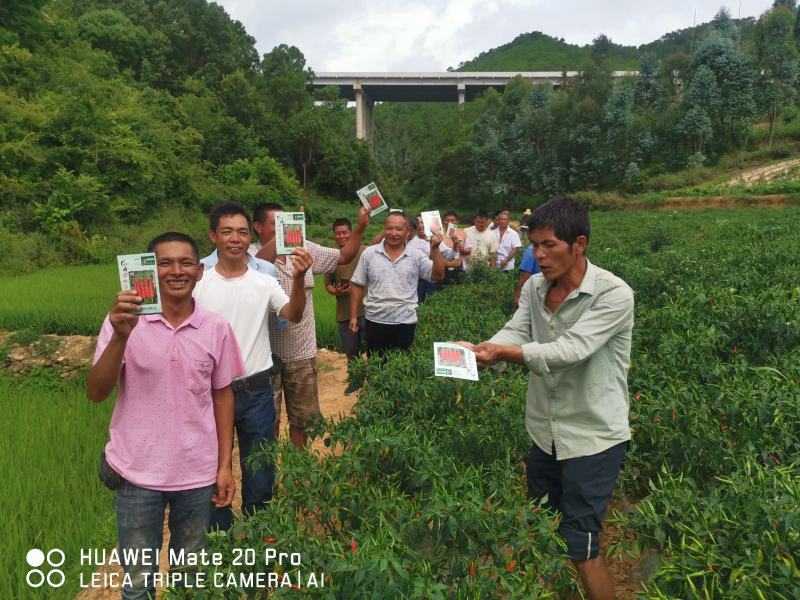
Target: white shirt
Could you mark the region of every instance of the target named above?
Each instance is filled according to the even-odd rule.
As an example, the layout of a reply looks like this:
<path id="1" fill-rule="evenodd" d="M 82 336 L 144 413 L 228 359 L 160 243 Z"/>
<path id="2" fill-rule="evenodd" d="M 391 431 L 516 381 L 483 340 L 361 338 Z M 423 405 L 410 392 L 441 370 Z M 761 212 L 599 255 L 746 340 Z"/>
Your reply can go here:
<path id="1" fill-rule="evenodd" d="M 202 278 L 195 287 L 193 295 L 204 309 L 220 314 L 230 323 L 243 356 L 247 375 L 251 375 L 270 368 L 272 364 L 271 351 L 268 332 L 268 312 L 277 313 L 290 301 L 275 278 L 265 276 L 250 267 L 243 276 L 229 279 L 219 274 L 214 267 L 205 271 Z"/>
<path id="2" fill-rule="evenodd" d="M 465 237 L 471 246 L 473 251 L 470 255 L 470 262 L 476 260 L 488 260 L 492 254 L 497 252 L 497 238 L 494 232 L 488 228 L 481 232 L 477 230 L 476 226 L 471 226 L 464 230 Z"/>
<path id="3" fill-rule="evenodd" d="M 407 250 L 412 250 L 420 252 L 425 256 L 428 257 L 430 253 L 430 242 L 415 235 L 412 239 L 407 242 L 406 247 Z"/>
<path id="4" fill-rule="evenodd" d="M 501 232 L 499 228 L 494 231 L 498 241 L 497 250 L 497 258 L 498 268 L 501 264 L 506 258 L 514 248 L 520 248 L 522 244 L 518 233 L 509 226 L 501 237 Z M 515 265 L 515 258 L 511 258 L 506 266 L 503 270 L 506 271 L 513 270 Z"/>

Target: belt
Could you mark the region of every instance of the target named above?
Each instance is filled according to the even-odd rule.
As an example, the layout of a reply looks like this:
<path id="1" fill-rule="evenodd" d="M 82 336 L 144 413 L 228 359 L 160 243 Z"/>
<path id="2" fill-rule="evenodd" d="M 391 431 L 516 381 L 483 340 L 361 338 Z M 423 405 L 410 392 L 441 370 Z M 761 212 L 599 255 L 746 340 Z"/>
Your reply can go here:
<path id="1" fill-rule="evenodd" d="M 272 368 L 241 378 L 234 379 L 231 384 L 231 388 L 235 392 L 249 391 L 266 388 L 272 384 L 272 378 L 273 368 Z"/>

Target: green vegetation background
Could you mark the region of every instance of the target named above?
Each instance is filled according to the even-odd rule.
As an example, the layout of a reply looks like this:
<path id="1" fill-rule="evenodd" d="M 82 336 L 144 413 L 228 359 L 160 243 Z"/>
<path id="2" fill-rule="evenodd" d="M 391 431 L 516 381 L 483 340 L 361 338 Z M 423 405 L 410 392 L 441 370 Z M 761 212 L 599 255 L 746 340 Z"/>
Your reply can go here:
<path id="1" fill-rule="evenodd" d="M 354 111 L 330 89 L 309 91 L 313 73 L 299 48 L 282 44 L 260 57 L 253 37 L 218 5 L 202 1 L 6 0 L 0 10 L 0 273 L 16 273 L 65 264 L 107 263 L 113 254 L 135 247 L 161 224 L 202 235 L 201 214 L 221 199 L 237 200 L 251 208 L 260 201 L 279 201 L 289 208 L 305 207 L 312 223 L 324 228 L 331 212 L 356 216 L 354 190 L 375 179 L 393 207 L 459 209 L 467 216 L 478 207 L 524 209 L 557 192 L 579 193 L 594 206 L 607 208 L 636 197 L 658 203 L 668 196 L 799 194 L 796 173 L 752 186 L 730 184 L 731 175 L 746 167 L 792 156 L 798 151 L 797 98 L 798 81 L 797 10 L 793 0 L 779 0 L 758 19 L 733 20 L 725 8 L 709 23 L 669 33 L 639 48 L 620 46 L 601 33 L 590 45 L 580 46 L 533 31 L 458 66 L 462 69 L 578 69 L 582 76 L 562 83 L 557 90 L 517 80 L 502 95 L 491 90 L 459 111 L 455 105 L 379 104 L 375 109 L 375 147 L 354 139 Z M 636 70 L 639 74 L 615 81 L 610 75 L 614 69 Z"/>

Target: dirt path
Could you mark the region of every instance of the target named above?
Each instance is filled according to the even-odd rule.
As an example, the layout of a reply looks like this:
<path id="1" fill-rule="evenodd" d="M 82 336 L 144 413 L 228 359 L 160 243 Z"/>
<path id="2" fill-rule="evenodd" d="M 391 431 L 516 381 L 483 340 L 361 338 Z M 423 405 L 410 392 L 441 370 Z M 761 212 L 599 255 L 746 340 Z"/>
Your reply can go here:
<path id="1" fill-rule="evenodd" d="M 748 169 L 744 171 L 730 180 L 728 184 L 735 185 L 749 185 L 771 181 L 783 175 L 791 174 L 793 170 L 796 179 L 800 174 L 800 159 L 790 159 L 769 165 Z"/>

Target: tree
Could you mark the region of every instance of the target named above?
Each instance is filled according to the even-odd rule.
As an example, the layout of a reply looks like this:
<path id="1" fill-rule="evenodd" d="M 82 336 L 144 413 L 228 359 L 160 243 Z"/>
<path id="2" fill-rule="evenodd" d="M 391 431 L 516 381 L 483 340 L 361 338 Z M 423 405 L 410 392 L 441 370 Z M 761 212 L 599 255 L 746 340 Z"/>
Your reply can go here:
<path id="1" fill-rule="evenodd" d="M 711 21 L 711 27 L 723 37 L 737 44 L 739 40 L 739 30 L 736 24 L 731 17 L 730 11 L 726 7 L 722 6 Z"/>
<path id="2" fill-rule="evenodd" d="M 750 126 L 755 116 L 756 112 L 753 84 L 755 75 L 750 58 L 736 48 L 733 41 L 716 30 L 711 30 L 699 45 L 692 58 L 692 64 L 696 74 L 704 65 L 713 75 L 719 90 L 719 109 L 716 118 L 711 117 L 714 128 L 714 141 L 716 152 L 721 153 L 741 146 L 748 136 Z"/>
<path id="3" fill-rule="evenodd" d="M 311 106 L 292 114 L 288 122 L 288 129 L 289 143 L 294 149 L 296 162 L 300 165 L 302 172 L 302 186 L 304 191 L 308 190 L 309 172 L 311 167 L 318 154 L 325 131 L 324 122 L 319 110 Z"/>
<path id="4" fill-rule="evenodd" d="M 758 66 L 760 71 L 759 80 L 759 98 L 761 107 L 767 114 L 769 121 L 769 146 L 771 149 L 775 124 L 779 115 L 795 105 L 797 97 L 798 69 L 798 56 L 793 37 L 794 22 L 796 17 L 792 8 L 786 5 L 781 5 L 762 15 L 756 26 L 755 38 Z"/>
<path id="5" fill-rule="evenodd" d="M 653 55 L 644 55 L 640 60 L 634 96 L 634 103 L 636 108 L 639 113 L 647 113 L 654 109 L 663 92 L 657 77 L 659 66 L 658 62 Z"/>
<path id="6" fill-rule="evenodd" d="M 41 14 L 41 8 L 46 4 L 48 0 L 4 0 L 0 4 L 0 26 L 17 34 L 23 45 L 29 47 L 42 40 L 46 34 L 47 26 Z"/>
<path id="7" fill-rule="evenodd" d="M 313 80 L 314 74 L 306 65 L 305 59 L 301 51 L 296 47 L 283 44 L 276 47 L 270 52 L 265 54 L 261 62 L 262 87 L 266 95 L 269 109 L 284 118 L 288 118 L 292 113 L 304 109 L 313 103 L 313 98 L 308 90 L 308 86 Z"/>
<path id="8" fill-rule="evenodd" d="M 682 133 L 689 141 L 690 153 L 694 156 L 703 156 L 703 144 L 711 138 L 713 134 L 713 129 L 711 120 L 706 111 L 700 106 L 693 106 L 685 115 L 679 126 Z"/>
<path id="9" fill-rule="evenodd" d="M 609 58 L 614 46 L 612 40 L 604 34 L 601 34 L 593 40 L 591 47 L 591 57 L 593 61 L 599 64 L 605 63 Z"/>
<path id="10" fill-rule="evenodd" d="M 78 32 L 80 36 L 90 42 L 94 48 L 104 50 L 114 55 L 121 69 L 130 68 L 138 73 L 141 69 L 142 61 L 153 57 L 154 50 L 151 38 L 145 28 L 133 24 L 129 18 L 119 11 L 111 9 L 104 9 L 87 12 L 77 20 Z"/>

